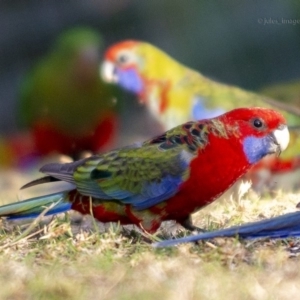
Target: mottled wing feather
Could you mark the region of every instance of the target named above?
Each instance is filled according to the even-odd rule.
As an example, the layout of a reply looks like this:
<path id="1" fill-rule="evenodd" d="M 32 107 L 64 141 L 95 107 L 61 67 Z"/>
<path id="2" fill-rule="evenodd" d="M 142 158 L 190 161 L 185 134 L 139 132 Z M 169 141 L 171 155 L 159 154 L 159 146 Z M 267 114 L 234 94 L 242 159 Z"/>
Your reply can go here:
<path id="1" fill-rule="evenodd" d="M 163 151 L 159 150 L 157 145 L 150 146 L 132 149 L 128 148 L 113 152 L 111 152 L 106 155 L 102 156 L 96 167 L 92 171 L 88 160 L 75 171 L 74 176 L 78 189 L 81 193 L 104 199 L 120 200 L 124 203 L 128 203 L 132 204 L 138 209 L 143 209 L 165 200 L 176 193 L 180 184 L 183 180 L 188 167 L 187 163 L 181 156 L 182 149 L 179 146 L 168 150 Z"/>
<path id="2" fill-rule="evenodd" d="M 80 161 L 68 164 L 50 164 L 43 167 L 41 171 L 56 178 L 75 184 L 79 192 L 85 195 L 106 200 L 118 200 L 124 203 L 132 204 L 136 209 L 144 209 L 159 203 L 169 198 L 177 192 L 181 183 L 187 179 L 189 174 L 188 166 L 190 162 L 195 156 L 199 148 L 204 148 L 208 141 L 208 132 L 206 123 L 196 122 L 189 122 L 181 126 L 177 127 L 160 136 L 145 142 L 141 146 L 128 147 L 116 150 L 100 155 L 96 155 Z"/>

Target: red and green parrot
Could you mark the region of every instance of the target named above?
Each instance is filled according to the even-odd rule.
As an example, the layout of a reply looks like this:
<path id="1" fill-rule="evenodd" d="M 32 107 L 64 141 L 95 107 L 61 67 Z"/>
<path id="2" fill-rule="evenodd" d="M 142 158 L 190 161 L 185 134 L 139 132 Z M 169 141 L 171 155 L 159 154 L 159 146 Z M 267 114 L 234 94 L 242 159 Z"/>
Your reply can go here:
<path id="1" fill-rule="evenodd" d="M 300 109 L 299 102 L 291 106 L 291 103 L 280 102 L 266 96 L 260 95 L 232 86 L 216 82 L 204 76 L 200 73 L 181 64 L 161 50 L 150 44 L 145 42 L 130 40 L 117 43 L 106 50 L 101 68 L 101 74 L 103 79 L 108 82 L 114 83 L 137 94 L 140 102 L 144 104 L 155 118 L 161 123 L 165 130 L 187 121 L 216 116 L 229 110 L 239 107 L 255 106 L 268 107 L 276 107 L 281 109 L 288 121 L 289 126 L 300 126 Z M 288 152 L 299 154 L 300 140 L 299 129 L 291 133 L 292 139 Z M 273 158 L 275 164 L 281 163 L 281 158 Z M 288 153 L 284 158 L 289 157 Z"/>
<path id="2" fill-rule="evenodd" d="M 101 56 L 102 41 L 98 32 L 86 27 L 75 27 L 64 32 L 60 35 L 47 55 L 39 61 L 26 77 L 21 85 L 18 120 L 21 125 L 28 128 L 32 135 L 33 151 L 37 154 L 43 156 L 54 152 L 69 155 L 73 157 L 78 157 L 82 151 L 97 152 L 107 150 L 113 146 L 116 138 L 118 127 L 118 111 L 117 98 L 120 94 L 117 87 L 113 87 L 103 82 L 99 77 L 98 68 Z"/>
<path id="3" fill-rule="evenodd" d="M 123 224 L 133 224 L 150 233 L 155 232 L 163 221 L 174 220 L 189 230 L 196 229 L 191 220 L 191 214 L 212 202 L 223 193 L 254 164 L 269 154 L 278 154 L 287 147 L 289 140 L 289 132 L 284 118 L 279 112 L 264 108 L 239 108 L 214 118 L 187 122 L 139 145 L 135 145 L 114 150 L 70 163 L 63 164 L 55 163 L 45 165 L 39 170 L 48 176 L 36 180 L 24 186 L 23 188 L 47 182 L 62 181 L 72 185 L 62 192 L 38 197 L 0 207 L 0 216 L 12 219 L 38 216 L 48 205 L 57 204 L 47 212 L 53 214 L 73 209 L 83 214 L 92 214 L 98 220 L 102 222 L 119 222 Z"/>

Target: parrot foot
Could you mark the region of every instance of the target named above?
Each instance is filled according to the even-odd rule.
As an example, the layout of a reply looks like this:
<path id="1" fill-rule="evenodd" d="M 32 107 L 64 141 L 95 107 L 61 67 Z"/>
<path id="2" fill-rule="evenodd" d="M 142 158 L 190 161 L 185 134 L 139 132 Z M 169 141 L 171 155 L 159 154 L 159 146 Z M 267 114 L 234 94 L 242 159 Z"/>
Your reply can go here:
<path id="1" fill-rule="evenodd" d="M 189 215 L 187 218 L 180 222 L 181 225 L 186 229 L 190 231 L 194 231 L 194 232 L 196 231 L 197 233 L 202 232 L 202 233 L 207 231 L 194 225 L 193 224 L 191 216 Z"/>

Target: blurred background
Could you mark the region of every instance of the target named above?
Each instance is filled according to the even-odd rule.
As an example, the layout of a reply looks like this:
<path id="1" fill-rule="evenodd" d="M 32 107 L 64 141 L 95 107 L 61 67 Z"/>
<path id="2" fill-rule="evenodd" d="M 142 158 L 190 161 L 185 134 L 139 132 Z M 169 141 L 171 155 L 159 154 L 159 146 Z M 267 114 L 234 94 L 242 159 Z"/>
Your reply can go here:
<path id="1" fill-rule="evenodd" d="M 178 60 L 212 78 L 224 82 L 240 86 L 247 89 L 255 90 L 267 84 L 300 78 L 300 3 L 296 1 L 280 1 L 268 0 L 262 1 L 230 0 L 224 1 L 220 0 L 206 1 L 192 0 L 185 2 L 180 0 L 150 1 L 119 0 L 51 1 L 29 0 L 25 2 L 16 0 L 1 0 L 0 5 L 0 132 L 5 134 L 14 132 L 18 129 L 17 110 L 20 85 L 26 73 L 42 57 L 47 53 L 59 34 L 65 30 L 77 26 L 85 25 L 97 30 L 103 39 L 103 49 L 113 43 L 125 39 L 138 39 L 147 41 L 161 48 Z M 130 119 L 129 111 L 125 109 L 126 119 Z M 290 20 L 295 23 L 284 23 Z"/>
<path id="2" fill-rule="evenodd" d="M 206 1 L 192 0 L 185 2 L 180 0 L 150 1 L 127 0 L 43 1 L 38 0 L 18 1 L 1 0 L 0 5 L 0 135 L 3 141 L 8 137 L 16 135 L 22 129 L 28 118 L 26 111 L 29 102 L 23 100 L 28 89 L 29 75 L 45 57 L 49 57 L 62 34 L 72 28 L 85 27 L 99 34 L 99 62 L 105 49 L 113 43 L 126 39 L 135 39 L 147 41 L 162 49 L 179 61 L 218 81 L 235 85 L 251 90 L 257 90 L 269 84 L 287 81 L 300 78 L 300 3 L 296 1 L 282 1 L 267 0 L 263 1 L 229 0 L 225 2 L 221 0 Z M 133 96 L 122 91 L 116 91 L 124 101 L 116 104 L 116 110 L 119 115 L 115 146 L 130 144 L 136 140 L 141 140 L 159 132 L 159 128 L 145 111 L 145 108 L 138 105 Z M 26 137 L 21 137 L 21 147 L 28 147 Z M 33 89 L 30 93 L 37 96 L 37 92 Z M 67 111 L 73 105 L 63 107 Z M 107 149 L 112 144 L 107 144 L 103 149 Z M 80 101 L 80 95 L 76 92 L 79 98 L 75 101 Z M 39 135 L 46 135 L 42 130 Z M 56 90 L 50 86 L 49 90 Z M 38 72 L 37 78 L 41 77 Z"/>

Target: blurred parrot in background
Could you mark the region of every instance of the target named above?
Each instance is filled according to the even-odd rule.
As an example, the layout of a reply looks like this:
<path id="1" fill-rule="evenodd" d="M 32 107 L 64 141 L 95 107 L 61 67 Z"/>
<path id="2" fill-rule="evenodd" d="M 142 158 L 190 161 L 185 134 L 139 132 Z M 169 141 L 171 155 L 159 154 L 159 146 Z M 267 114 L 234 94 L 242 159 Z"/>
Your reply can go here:
<path id="1" fill-rule="evenodd" d="M 24 127 L 29 129 L 32 135 L 33 150 L 37 155 L 42 156 L 54 153 L 65 154 L 77 159 L 83 151 L 97 152 L 107 150 L 114 145 L 118 129 L 118 111 L 119 107 L 117 99 L 121 93 L 117 88 L 103 82 L 99 77 L 98 68 L 101 57 L 102 40 L 98 32 L 86 27 L 75 27 L 64 32 L 60 35 L 47 55 L 39 61 L 26 77 L 22 83 L 20 90 L 20 96 L 18 118 L 19 123 Z"/>
<path id="2" fill-rule="evenodd" d="M 156 47 L 148 43 L 130 40 L 115 44 L 105 51 L 104 58 L 100 71 L 103 79 L 108 82 L 115 83 L 123 88 L 135 93 L 139 96 L 139 101 L 147 106 L 149 110 L 164 126 L 166 130 L 189 120 L 195 120 L 213 117 L 238 107 L 253 106 L 258 106 L 269 107 L 273 106 L 284 109 L 297 116 L 291 125 L 300 125 L 300 108 L 286 106 L 282 103 L 267 97 L 243 90 L 237 87 L 219 83 L 209 79 L 198 72 L 187 67 L 181 64 Z"/>
<path id="3" fill-rule="evenodd" d="M 287 157 L 283 154 L 284 157 L 280 159 L 275 156 L 270 156 L 260 161 L 251 168 L 245 177 L 252 181 L 254 190 L 260 194 L 267 192 L 273 194 L 276 190 L 280 189 L 286 191 L 291 191 L 296 190 L 300 188 L 300 155 L 295 156 L 291 157 Z"/>
<path id="4" fill-rule="evenodd" d="M 232 86 L 216 82 L 204 76 L 200 73 L 181 64 L 162 51 L 149 43 L 131 40 L 127 40 L 116 44 L 108 48 L 105 53 L 103 62 L 101 66 L 101 73 L 102 77 L 105 81 L 115 83 L 123 88 L 131 91 L 137 94 L 141 103 L 145 104 L 150 112 L 163 126 L 166 130 L 176 125 L 190 120 L 194 120 L 216 116 L 226 111 L 239 107 L 254 106 L 279 108 L 284 114 L 287 119 L 290 126 L 300 126 L 300 106 L 296 105 L 292 106 L 272 99 L 268 97 L 260 95 Z M 291 133 L 292 139 L 289 149 L 299 154 L 300 138 L 300 132 L 298 128 L 296 131 Z M 273 157 L 274 164 L 280 162 L 281 158 Z"/>
<path id="5" fill-rule="evenodd" d="M 260 221 L 243 224 L 239 226 L 234 226 L 229 228 L 217 230 L 211 232 L 207 232 L 202 234 L 192 235 L 177 239 L 167 240 L 153 244 L 154 247 L 169 247 L 177 245 L 183 243 L 193 242 L 197 242 L 201 240 L 205 240 L 214 238 L 227 237 L 239 237 L 244 239 L 267 238 L 275 238 L 300 237 L 300 212 L 298 211 L 296 212 L 290 213 Z"/>
<path id="6" fill-rule="evenodd" d="M 292 104 L 298 107 L 300 107 L 300 80 L 298 79 L 299 80 L 294 80 L 289 82 L 274 84 L 269 85 L 264 87 L 260 89 L 260 92 L 265 95 L 278 99 L 284 102 Z"/>
<path id="7" fill-rule="evenodd" d="M 47 176 L 26 184 L 23 188 L 49 182 L 63 181 L 73 185 L 63 192 L 38 197 L 0 207 L 0 216 L 12 219 L 30 217 L 35 217 L 44 210 L 45 206 L 52 205 L 47 213 L 54 214 L 72 209 L 76 210 L 84 214 L 91 214 L 101 222 L 119 222 L 123 224 L 133 224 L 150 233 L 155 232 L 164 220 L 174 220 L 189 230 L 198 229 L 192 224 L 191 214 L 212 202 L 227 189 L 255 163 L 267 155 L 274 153 L 278 154 L 287 147 L 289 140 L 289 132 L 284 117 L 274 110 L 262 108 L 240 108 L 226 113 L 216 118 L 187 122 L 141 144 L 122 148 L 86 158 L 72 163 L 62 164 L 54 163 L 46 165 L 39 170 Z"/>

